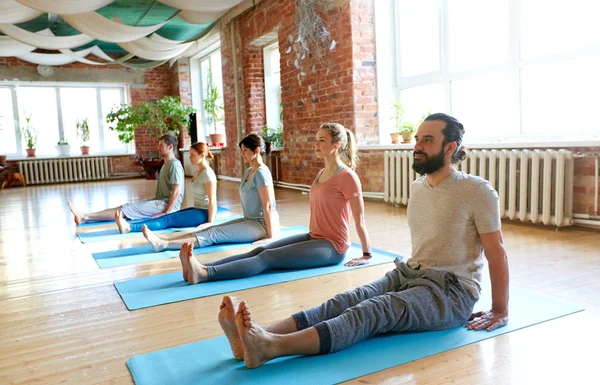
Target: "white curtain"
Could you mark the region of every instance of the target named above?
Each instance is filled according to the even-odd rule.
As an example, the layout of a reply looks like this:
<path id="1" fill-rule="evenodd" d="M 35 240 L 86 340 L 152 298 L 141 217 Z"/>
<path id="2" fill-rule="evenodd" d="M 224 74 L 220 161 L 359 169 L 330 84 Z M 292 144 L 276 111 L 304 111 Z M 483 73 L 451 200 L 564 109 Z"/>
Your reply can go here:
<path id="1" fill-rule="evenodd" d="M 35 47 L 24 44 L 15 40 L 8 36 L 0 36 L 0 57 L 9 57 L 21 55 L 31 52 L 37 48 Z"/>
<path id="2" fill-rule="evenodd" d="M 40 12 L 20 4 L 13 0 L 0 0 L 0 23 L 6 23 L 10 24 L 15 23 L 19 23 L 31 20 L 43 14 Z"/>
<path id="3" fill-rule="evenodd" d="M 76 14 L 94 11 L 103 7 L 113 2 L 115 0 L 15 0 L 19 3 L 32 9 L 47 13 L 52 13 L 64 15 L 69 14 Z"/>
<path id="4" fill-rule="evenodd" d="M 132 43 L 136 43 L 140 47 L 147 50 L 152 51 L 171 51 L 180 47 L 180 43 L 184 43 L 181 41 L 176 41 L 167 39 L 160 36 L 155 33 L 149 38 L 144 37 L 136 40 Z M 189 48 L 190 43 L 185 43 Z"/>
<path id="5" fill-rule="evenodd" d="M 168 22 L 168 20 L 162 23 L 153 26 L 143 27 L 138 27 L 126 25 L 117 16 L 112 21 L 95 12 L 72 15 L 64 15 L 62 18 L 72 26 L 81 32 L 102 41 L 115 43 L 128 42 L 141 38 L 156 31 Z"/>
<path id="6" fill-rule="evenodd" d="M 200 1 L 180 0 L 158 0 L 159 2 L 170 6 L 174 8 L 180 9 L 185 11 L 204 12 L 213 12 L 224 11 L 228 10 L 238 4 L 244 0 L 204 0 Z"/>
<path id="7" fill-rule="evenodd" d="M 141 58 L 154 61 L 161 61 L 170 59 L 182 53 L 187 50 L 192 43 L 180 44 L 169 50 L 162 50 L 160 51 L 147 49 L 142 46 L 136 41 L 132 42 L 118 43 L 119 46 Z"/>
<path id="8" fill-rule="evenodd" d="M 203 24 L 212 22 L 218 19 L 225 14 L 227 10 L 212 12 L 198 12 L 186 10 L 178 14 L 179 18 L 189 23 L 196 24 Z"/>
<path id="9" fill-rule="evenodd" d="M 78 47 L 92 42 L 94 38 L 83 34 L 68 36 L 46 36 L 42 34 L 30 32 L 11 24 L 0 24 L 0 31 L 16 40 L 29 45 L 39 48 L 50 50 L 68 49 Z"/>
<path id="10" fill-rule="evenodd" d="M 81 59 L 86 56 L 91 52 L 93 47 L 88 48 L 74 53 L 77 58 L 64 54 L 53 54 L 33 53 L 33 52 L 22 55 L 17 56 L 19 59 L 33 63 L 38 64 L 52 66 L 58 66 L 67 64 L 72 63 Z"/>
<path id="11" fill-rule="evenodd" d="M 73 59 L 79 62 L 92 65 L 105 65 L 111 63 L 98 62 L 86 59 L 81 55 L 85 50 L 77 52 L 70 50 L 64 49 L 66 50 L 60 50 L 61 53 L 68 56 Z M 90 47 L 90 51 L 86 54 L 92 54 L 109 62 L 114 62 L 114 59 L 105 54 L 98 46 Z"/>

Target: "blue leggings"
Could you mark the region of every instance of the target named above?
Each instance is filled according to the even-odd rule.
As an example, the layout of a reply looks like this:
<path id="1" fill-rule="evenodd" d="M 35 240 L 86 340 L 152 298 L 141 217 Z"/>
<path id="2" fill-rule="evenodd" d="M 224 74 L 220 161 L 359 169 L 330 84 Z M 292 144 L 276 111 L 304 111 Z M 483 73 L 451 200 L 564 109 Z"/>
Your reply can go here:
<path id="1" fill-rule="evenodd" d="M 257 275 L 267 270 L 274 269 L 307 269 L 338 264 L 344 259 L 345 253 L 339 254 L 328 240 L 313 238 L 308 234 L 300 234 L 278 240 L 256 248 L 248 252 L 228 257 L 215 262 L 205 264 L 208 269 L 208 281 L 242 278 Z"/>
<path id="2" fill-rule="evenodd" d="M 177 211 L 157 218 L 131 222 L 130 227 L 130 232 L 141 232 L 142 225 L 147 225 L 149 229 L 153 231 L 170 228 L 176 228 L 195 227 L 208 221 L 208 210 L 195 208 L 192 207 Z"/>

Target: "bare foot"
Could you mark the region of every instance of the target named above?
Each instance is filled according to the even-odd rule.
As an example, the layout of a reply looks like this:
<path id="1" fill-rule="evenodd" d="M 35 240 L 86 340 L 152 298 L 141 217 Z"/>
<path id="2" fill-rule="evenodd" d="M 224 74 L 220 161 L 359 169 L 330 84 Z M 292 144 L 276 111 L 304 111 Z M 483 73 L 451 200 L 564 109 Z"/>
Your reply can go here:
<path id="1" fill-rule="evenodd" d="M 190 269 L 188 273 L 188 282 L 191 284 L 195 284 L 207 281 L 207 268 L 200 263 L 193 255 L 193 243 L 184 243 L 182 247 L 180 255 L 183 253 L 189 264 Z"/>
<path id="2" fill-rule="evenodd" d="M 231 349 L 235 358 L 239 360 L 244 360 L 244 349 L 239 336 L 235 322 L 235 314 L 237 302 L 236 297 L 224 296 L 220 308 L 218 316 L 218 320 L 230 344 Z"/>
<path id="3" fill-rule="evenodd" d="M 117 225 L 121 234 L 129 233 L 130 231 L 130 225 L 124 218 L 121 210 L 116 210 L 115 213 L 114 218 Z"/>
<path id="4" fill-rule="evenodd" d="M 69 200 L 68 202 L 68 206 L 70 210 L 74 217 L 74 220 L 77 225 L 81 224 L 85 222 L 84 217 L 78 210 L 77 211 Z"/>
<path id="5" fill-rule="evenodd" d="M 257 368 L 275 357 L 273 344 L 274 340 L 274 336 L 270 333 L 266 332 L 263 328 L 252 322 L 250 310 L 248 305 L 244 300 L 238 305 L 238 310 L 235 315 L 235 322 L 237 329 L 244 351 L 244 359 L 245 363 L 248 368 Z"/>
<path id="6" fill-rule="evenodd" d="M 168 242 L 162 239 L 155 234 L 145 225 L 143 225 L 142 228 L 142 232 L 147 241 L 151 244 L 153 249 L 155 252 L 159 252 L 163 250 L 167 247 L 168 243 Z"/>
<path id="7" fill-rule="evenodd" d="M 179 256 L 182 267 L 183 277 L 184 281 L 188 281 L 188 276 L 190 268 L 190 265 L 188 259 L 186 255 L 186 249 L 187 248 L 183 247 L 180 249 Z"/>

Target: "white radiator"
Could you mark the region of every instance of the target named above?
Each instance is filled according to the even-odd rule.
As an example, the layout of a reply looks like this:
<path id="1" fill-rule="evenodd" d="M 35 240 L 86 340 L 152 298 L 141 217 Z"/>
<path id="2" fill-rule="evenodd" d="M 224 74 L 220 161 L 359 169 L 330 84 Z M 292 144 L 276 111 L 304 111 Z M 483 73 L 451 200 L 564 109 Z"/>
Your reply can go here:
<path id="1" fill-rule="evenodd" d="M 571 150 L 509 150 L 468 150 L 468 157 L 457 166 L 460 171 L 486 178 L 499 194 L 501 218 L 558 226 L 570 226 L 572 222 L 574 164 Z M 407 205 L 410 193 L 410 185 L 419 175 L 412 170 L 413 151 L 403 150 L 399 151 L 384 151 L 384 200 L 393 204 Z"/>
<path id="2" fill-rule="evenodd" d="M 51 159 L 35 159 L 19 161 L 18 164 L 19 170 L 25 177 L 27 185 L 58 183 L 61 182 L 73 182 L 108 179 L 108 157 L 89 157 L 84 157 L 63 158 Z"/>

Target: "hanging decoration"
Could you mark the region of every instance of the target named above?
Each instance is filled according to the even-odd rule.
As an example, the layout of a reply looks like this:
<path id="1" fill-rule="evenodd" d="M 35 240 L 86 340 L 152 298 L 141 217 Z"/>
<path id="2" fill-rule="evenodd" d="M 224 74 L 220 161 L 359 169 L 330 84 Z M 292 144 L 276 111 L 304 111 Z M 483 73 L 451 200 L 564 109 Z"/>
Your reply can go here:
<path id="1" fill-rule="evenodd" d="M 53 13 L 62 15 L 77 14 L 91 12 L 101 8 L 113 2 L 115 0 L 14 0 L 18 3 L 29 8 L 45 13 Z"/>
<path id="2" fill-rule="evenodd" d="M 6 35 L 20 42 L 40 48 L 50 50 L 54 50 L 75 48 L 92 42 L 95 38 L 82 34 L 67 36 L 46 36 L 28 31 L 11 24 L 0 24 L 0 31 Z"/>
<path id="3" fill-rule="evenodd" d="M 9 24 L 25 22 L 36 18 L 43 13 L 25 6 L 24 6 L 13 0 L 0 0 L 0 23 L 9 23 Z"/>
<path id="4" fill-rule="evenodd" d="M 230 9 L 240 3 L 241 3 L 241 0 L 204 0 L 200 1 L 178 0 L 158 0 L 159 2 L 184 11 L 203 12 L 212 12 L 225 11 Z"/>
<path id="5" fill-rule="evenodd" d="M 8 36 L 0 36 L 0 57 L 8 57 L 22 55 L 35 50 L 36 47 L 24 44 L 15 40 Z"/>

